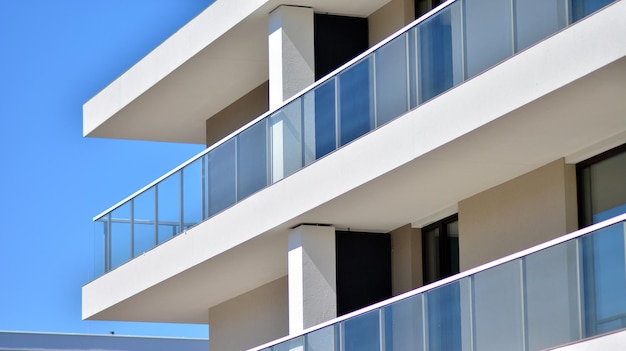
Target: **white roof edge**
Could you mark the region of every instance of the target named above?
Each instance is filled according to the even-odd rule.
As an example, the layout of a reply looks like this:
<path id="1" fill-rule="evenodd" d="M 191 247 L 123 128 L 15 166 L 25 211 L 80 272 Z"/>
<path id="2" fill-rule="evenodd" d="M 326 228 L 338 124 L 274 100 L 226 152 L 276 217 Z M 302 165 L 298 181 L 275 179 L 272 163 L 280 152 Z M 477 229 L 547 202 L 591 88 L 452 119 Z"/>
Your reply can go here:
<path id="1" fill-rule="evenodd" d="M 86 102 L 83 106 L 83 135 L 87 136 L 109 118 L 126 106 L 161 80 L 223 35 L 244 19 L 252 14 L 260 7 L 268 2 L 268 0 L 249 0 L 236 2 L 221 0 L 215 2 L 189 22 L 106 87 Z"/>

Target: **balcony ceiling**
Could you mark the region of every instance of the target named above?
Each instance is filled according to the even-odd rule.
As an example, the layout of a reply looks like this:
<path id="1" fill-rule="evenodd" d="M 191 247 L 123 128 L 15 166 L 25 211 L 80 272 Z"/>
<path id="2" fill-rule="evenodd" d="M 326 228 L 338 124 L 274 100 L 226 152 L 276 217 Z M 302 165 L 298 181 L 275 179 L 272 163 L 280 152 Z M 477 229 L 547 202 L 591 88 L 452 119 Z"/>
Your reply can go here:
<path id="1" fill-rule="evenodd" d="M 282 4 L 305 6 L 313 6 L 316 12 L 362 17 L 368 16 L 390 0 L 335 1 L 331 0 L 294 0 L 287 3 L 276 0 L 244 0 L 238 1 L 218 0 L 91 99 L 83 105 L 83 132 L 85 136 L 94 137 L 161 141 L 205 144 L 205 121 L 210 117 L 268 79 L 267 23 L 268 15 L 273 9 Z"/>

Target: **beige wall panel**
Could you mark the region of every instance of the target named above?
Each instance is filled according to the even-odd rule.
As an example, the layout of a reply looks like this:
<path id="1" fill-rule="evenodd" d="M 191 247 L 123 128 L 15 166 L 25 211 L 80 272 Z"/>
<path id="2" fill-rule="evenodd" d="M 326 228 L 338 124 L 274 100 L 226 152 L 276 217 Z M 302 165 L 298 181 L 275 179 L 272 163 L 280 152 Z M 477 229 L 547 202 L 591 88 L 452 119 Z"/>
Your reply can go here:
<path id="1" fill-rule="evenodd" d="M 414 0 L 392 0 L 375 12 L 368 18 L 369 32 L 369 42 L 370 46 L 374 45 L 391 34 L 403 27 L 414 19 Z"/>
<path id="2" fill-rule="evenodd" d="M 206 120 L 206 146 L 208 147 L 215 143 L 255 118 L 268 111 L 269 107 L 268 92 L 269 86 L 268 82 L 265 82 L 213 116 Z"/>
<path id="3" fill-rule="evenodd" d="M 211 308 L 209 312 L 210 338 L 209 342 L 211 351 L 239 351 L 251 348 L 288 335 L 288 293 L 287 278 L 286 276 Z"/>
<path id="4" fill-rule="evenodd" d="M 562 158 L 521 176 L 464 200 L 459 203 L 459 248 L 460 270 L 462 271 L 533 246 L 577 229 L 575 173 L 574 165 L 565 164 Z"/>
<path id="5" fill-rule="evenodd" d="M 421 230 L 417 228 L 411 228 L 410 223 L 394 230 L 390 233 L 391 237 L 392 255 L 392 293 L 394 296 L 414 289 L 422 285 L 422 261 Z"/>

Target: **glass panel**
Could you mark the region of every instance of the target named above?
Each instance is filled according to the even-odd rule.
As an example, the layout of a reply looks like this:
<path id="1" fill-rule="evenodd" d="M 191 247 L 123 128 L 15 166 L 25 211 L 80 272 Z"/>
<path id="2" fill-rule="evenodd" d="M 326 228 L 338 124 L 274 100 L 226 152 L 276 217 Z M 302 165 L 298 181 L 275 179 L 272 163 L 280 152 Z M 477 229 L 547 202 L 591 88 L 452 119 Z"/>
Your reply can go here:
<path id="1" fill-rule="evenodd" d="M 344 145 L 370 131 L 373 126 L 373 96 L 372 61 L 371 57 L 367 57 L 339 74 L 340 137 L 340 145 Z"/>
<path id="2" fill-rule="evenodd" d="M 423 230 L 422 236 L 423 238 L 423 253 L 424 275 L 424 283 L 427 284 L 441 278 L 440 265 L 440 238 L 439 240 L 440 232 L 439 227 L 428 230 Z"/>
<path id="3" fill-rule="evenodd" d="M 423 293 L 397 302 L 384 308 L 385 348 L 386 351 L 398 351 L 409 350 L 420 351 L 425 350 L 424 322 L 423 315 L 424 311 L 423 300 Z"/>
<path id="4" fill-rule="evenodd" d="M 467 77 L 470 78 L 509 57 L 513 54 L 512 31 L 512 16 L 511 1 L 475 0 L 465 0 L 465 24 Z"/>
<path id="5" fill-rule="evenodd" d="M 208 207 L 209 217 L 221 211 L 235 203 L 236 199 L 236 182 L 235 149 L 235 139 L 231 139 L 216 148 L 207 154 L 207 179 Z"/>
<path id="6" fill-rule="evenodd" d="M 408 31 L 408 68 L 409 72 L 408 73 L 410 92 L 410 109 L 417 107 L 419 99 L 418 92 L 418 46 L 418 35 L 417 26 Z"/>
<path id="7" fill-rule="evenodd" d="M 379 49 L 375 55 L 376 89 L 376 118 L 377 126 L 384 124 L 408 111 L 407 54 L 407 34 L 404 34 Z"/>
<path id="8" fill-rule="evenodd" d="M 475 322 L 475 331 L 476 349 L 485 351 L 516 350 L 523 350 L 524 342 L 523 330 L 524 322 L 523 323 L 521 262 L 516 260 L 476 274 L 474 280 Z"/>
<path id="9" fill-rule="evenodd" d="M 623 222 L 600 230 L 582 238 L 583 248 L 584 277 L 587 337 L 626 327 L 626 268 L 625 245 L 626 227 Z"/>
<path id="10" fill-rule="evenodd" d="M 278 111 L 270 117 L 270 125 L 272 145 L 271 144 L 272 160 L 272 181 L 275 182 L 289 175 L 302 168 L 303 164 L 302 139 L 302 99 L 296 99 Z"/>
<path id="11" fill-rule="evenodd" d="M 157 228 L 158 234 L 158 242 L 159 244 L 171 238 L 180 232 L 180 186 L 180 172 L 177 172 L 157 184 L 158 204 Z"/>
<path id="12" fill-rule="evenodd" d="M 134 243 L 133 244 L 133 258 L 149 250 L 155 246 L 155 197 L 154 186 L 139 195 L 134 200 L 134 208 L 133 213 L 134 217 L 133 224 L 134 225 L 133 236 Z"/>
<path id="13" fill-rule="evenodd" d="M 267 119 L 264 119 L 240 133 L 237 137 L 237 199 L 240 200 L 267 186 L 268 185 L 267 130 Z"/>
<path id="14" fill-rule="evenodd" d="M 525 258 L 526 278 L 525 291 L 528 345 L 530 350 L 541 350 L 570 342 L 581 338 L 581 320 L 579 304 L 579 270 L 577 242 L 571 241 L 530 255 Z"/>
<path id="15" fill-rule="evenodd" d="M 419 84 L 420 102 L 426 101 L 449 89 L 463 80 L 463 67 L 462 60 L 463 45 L 462 36 L 460 2 L 456 2 L 420 24 L 417 28 L 419 49 L 419 68 L 418 72 Z"/>
<path id="16" fill-rule="evenodd" d="M 273 346 L 272 349 L 274 351 L 302 351 L 304 350 L 303 341 L 304 337 L 297 337 L 297 338 L 289 340 L 277 345 Z"/>
<path id="17" fill-rule="evenodd" d="M 565 27 L 567 24 L 567 7 L 566 0 L 525 0 L 515 2 L 515 10 L 516 18 L 515 22 L 516 28 L 517 51 L 520 51 Z"/>
<path id="18" fill-rule="evenodd" d="M 427 319 L 428 350 L 436 351 L 453 350 L 461 350 L 468 349 L 463 347 L 462 328 L 462 322 L 463 320 L 461 300 L 462 294 L 462 284 L 458 281 L 437 288 L 426 293 Z M 463 296 L 467 296 L 467 282 L 463 287 Z"/>
<path id="19" fill-rule="evenodd" d="M 201 158 L 184 167 L 182 171 L 183 181 L 183 226 L 182 230 L 186 230 L 190 227 L 195 225 L 202 220 L 202 183 L 203 179 L 202 174 L 202 160 Z"/>
<path id="20" fill-rule="evenodd" d="M 347 320 L 342 322 L 343 334 L 343 351 L 378 351 L 380 348 L 380 329 L 379 310 L 374 310 Z"/>
<path id="21" fill-rule="evenodd" d="M 111 268 L 112 270 L 131 259 L 131 223 L 130 218 L 131 206 L 131 202 L 127 202 L 113 211 L 111 215 Z"/>
<path id="22" fill-rule="evenodd" d="M 107 266 L 108 246 L 109 234 L 108 232 L 109 228 L 110 214 L 107 214 L 94 222 L 94 271 L 95 277 L 99 277 L 108 271 Z"/>
<path id="23" fill-rule="evenodd" d="M 339 350 L 338 345 L 339 339 L 337 330 L 336 325 L 332 325 L 312 332 L 306 336 L 306 351 L 328 351 Z"/>
<path id="24" fill-rule="evenodd" d="M 615 0 L 571 0 L 572 14 L 572 20 L 573 22 L 577 21 L 586 16 L 592 13 L 613 2 Z"/>
<path id="25" fill-rule="evenodd" d="M 336 137 L 336 90 L 335 92 L 336 79 L 332 78 L 327 82 L 317 87 L 303 96 L 304 102 L 305 156 L 308 164 L 335 150 L 337 146 Z"/>

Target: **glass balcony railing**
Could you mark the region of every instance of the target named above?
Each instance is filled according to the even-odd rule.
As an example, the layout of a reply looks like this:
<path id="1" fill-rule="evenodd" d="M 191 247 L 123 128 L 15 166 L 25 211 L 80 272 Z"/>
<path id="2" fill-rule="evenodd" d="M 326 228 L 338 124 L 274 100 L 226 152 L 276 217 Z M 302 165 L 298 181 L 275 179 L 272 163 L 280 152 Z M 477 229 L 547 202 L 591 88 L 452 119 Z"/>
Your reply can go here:
<path id="1" fill-rule="evenodd" d="M 460 350 L 498 351 L 505 350 L 534 351 L 554 347 L 612 331 L 626 328 L 626 260 L 625 255 L 626 213 L 617 217 L 519 253 L 454 276 L 313 328 L 299 335 L 258 347 L 253 351 L 322 350 L 327 351 Z"/>
<path id="2" fill-rule="evenodd" d="M 197 156 L 95 218 L 96 277 L 101 275 L 244 199 L 254 193 L 290 175 L 315 161 L 487 69 L 609 3 L 614 0 L 450 0 L 408 26 L 400 32 L 364 53 L 275 110 L 262 115 L 237 132 L 210 147 Z"/>

